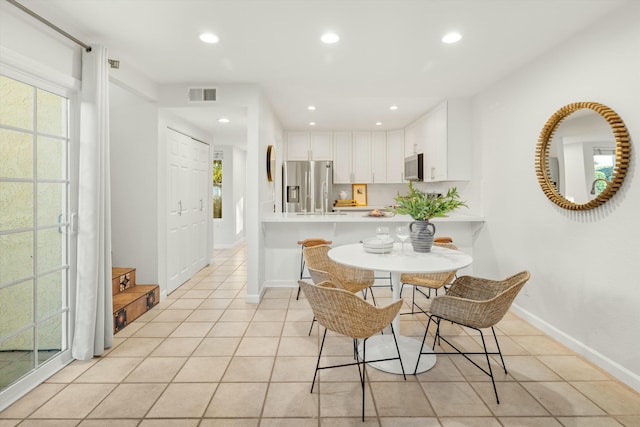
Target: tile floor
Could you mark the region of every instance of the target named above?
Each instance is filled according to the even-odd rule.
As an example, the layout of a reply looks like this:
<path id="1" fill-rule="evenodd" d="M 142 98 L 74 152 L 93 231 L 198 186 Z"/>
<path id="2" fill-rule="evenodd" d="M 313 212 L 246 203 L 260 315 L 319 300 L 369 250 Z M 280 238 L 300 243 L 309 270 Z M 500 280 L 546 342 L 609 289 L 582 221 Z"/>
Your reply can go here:
<path id="1" fill-rule="evenodd" d="M 417 376 L 408 375 L 406 382 L 399 376 L 368 369 L 370 381 L 366 387 L 366 423 L 360 421 L 361 401 L 357 370 L 354 366 L 322 371 L 318 388 L 309 393 L 319 342 L 318 327 L 307 337 L 312 314 L 305 300 L 295 300 L 295 289 L 269 289 L 258 306 L 245 303 L 246 260 L 244 246 L 233 250 L 215 251 L 216 264 L 203 270 L 142 317 L 116 335 L 114 347 L 105 356 L 71 364 L 0 414 L 0 427 L 17 426 L 139 426 L 143 427 L 278 426 L 487 426 L 568 426 L 575 427 L 640 426 L 640 394 L 620 383 L 514 315 L 508 314 L 497 329 L 509 372 L 507 376 L 496 367 L 501 404 L 496 404 L 489 379 L 460 356 L 440 356 L 434 369 Z M 333 335 L 326 344 L 327 363 L 350 359 L 352 349 L 351 340 Z M 461 346 L 479 349 L 479 338 L 449 324 L 445 333 Z M 401 334 L 421 337 L 425 326 L 424 317 L 402 316 Z M 390 292 L 387 287 L 374 289 L 379 304 L 390 302 Z"/>

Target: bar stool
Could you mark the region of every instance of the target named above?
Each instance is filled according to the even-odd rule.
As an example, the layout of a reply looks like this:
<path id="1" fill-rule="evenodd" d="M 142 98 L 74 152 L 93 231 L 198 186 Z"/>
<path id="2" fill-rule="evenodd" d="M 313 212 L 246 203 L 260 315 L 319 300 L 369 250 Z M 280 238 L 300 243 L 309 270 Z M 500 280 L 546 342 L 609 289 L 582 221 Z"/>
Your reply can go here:
<path id="1" fill-rule="evenodd" d="M 308 238 L 310 239 L 305 239 L 297 242 L 297 244 L 301 246 L 300 265 L 300 271 L 299 278 L 300 280 L 305 279 L 310 279 L 310 276 L 303 276 L 305 267 L 305 262 L 303 254 L 304 247 L 310 247 L 319 245 L 323 244 L 330 245 L 332 241 L 319 238 Z M 298 300 L 300 295 L 301 289 L 299 285 L 297 293 L 296 300 Z"/>

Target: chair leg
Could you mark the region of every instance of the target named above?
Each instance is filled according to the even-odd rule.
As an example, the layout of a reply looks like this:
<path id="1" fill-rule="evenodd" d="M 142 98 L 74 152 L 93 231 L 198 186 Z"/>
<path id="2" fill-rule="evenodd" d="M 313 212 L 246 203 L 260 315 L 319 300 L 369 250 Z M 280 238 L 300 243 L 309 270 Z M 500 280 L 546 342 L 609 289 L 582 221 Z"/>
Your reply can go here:
<path id="1" fill-rule="evenodd" d="M 362 365 L 361 378 L 362 400 L 362 420 L 364 423 L 365 417 L 365 391 L 366 369 L 366 337 L 363 341 L 363 352 Z M 360 363 L 358 363 L 359 372 L 360 370 Z"/>
<path id="2" fill-rule="evenodd" d="M 303 253 L 301 251 L 301 255 L 300 270 L 299 279 L 302 280 L 305 264 Z M 299 285 L 298 287 L 296 299 L 297 300 L 298 300 L 300 295 L 301 289 Z"/>
<path id="3" fill-rule="evenodd" d="M 398 359 L 400 363 L 403 376 L 403 377 L 406 382 L 406 376 L 404 368 L 399 349 L 399 347 L 394 329 L 392 324 L 390 324 L 391 330 L 396 348 L 398 356 Z"/>
<path id="4" fill-rule="evenodd" d="M 309 331 L 308 336 L 310 336 L 315 322 L 316 322 L 316 320 L 315 315 L 312 320 L 312 323 L 311 323 Z"/>
<path id="5" fill-rule="evenodd" d="M 500 404 L 499 399 L 495 382 L 490 363 L 490 360 L 488 352 L 485 341 L 484 336 L 480 330 L 480 333 L 484 350 L 485 354 L 485 356 L 489 371 L 488 374 L 490 377 L 493 385 L 494 391 L 496 398 L 497 404 Z"/>
<path id="6" fill-rule="evenodd" d="M 320 349 L 319 352 L 315 370 L 312 384 L 310 392 L 313 393 L 313 389 L 315 384 L 316 379 L 319 368 L 320 361 L 323 348 L 323 347 L 327 333 L 327 329 L 325 328 Z"/>
<path id="7" fill-rule="evenodd" d="M 495 332 L 493 325 L 491 328 L 494 338 L 501 361 L 505 374 L 508 374 L 506 367 L 506 365 L 503 358 Z"/>
<path id="8" fill-rule="evenodd" d="M 414 375 L 416 375 L 420 360 L 421 356 L 423 353 L 422 351 L 424 346 L 432 318 L 430 315 L 429 318 L 425 331 L 421 345 L 419 352 L 419 353 L 414 371 Z"/>

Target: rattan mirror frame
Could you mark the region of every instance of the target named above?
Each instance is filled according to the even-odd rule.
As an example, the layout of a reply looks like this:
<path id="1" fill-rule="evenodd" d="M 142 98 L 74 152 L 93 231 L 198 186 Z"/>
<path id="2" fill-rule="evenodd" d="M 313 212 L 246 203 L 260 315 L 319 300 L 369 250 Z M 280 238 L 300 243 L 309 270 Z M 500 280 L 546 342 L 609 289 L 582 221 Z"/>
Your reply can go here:
<path id="1" fill-rule="evenodd" d="M 536 150 L 536 174 L 542 190 L 549 200 L 562 208 L 570 210 L 587 210 L 595 208 L 607 202 L 618 190 L 623 182 L 630 164 L 631 146 L 628 131 L 623 121 L 614 110 L 604 105 L 594 102 L 576 102 L 564 106 L 555 112 L 546 122 L 540 134 Z M 614 135 L 616 143 L 616 163 L 612 178 L 603 191 L 595 198 L 584 204 L 577 204 L 568 200 L 560 193 L 552 182 L 548 159 L 550 145 L 554 134 L 563 120 L 573 113 L 582 109 L 590 109 L 596 112 L 608 122 Z"/>

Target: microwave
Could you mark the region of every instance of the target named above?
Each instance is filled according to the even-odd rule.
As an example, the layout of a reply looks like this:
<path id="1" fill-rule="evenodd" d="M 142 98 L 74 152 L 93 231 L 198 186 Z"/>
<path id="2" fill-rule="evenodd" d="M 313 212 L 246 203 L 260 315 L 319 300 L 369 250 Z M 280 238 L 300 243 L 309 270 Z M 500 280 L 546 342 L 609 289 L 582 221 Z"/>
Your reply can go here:
<path id="1" fill-rule="evenodd" d="M 404 165 L 404 179 L 408 181 L 423 181 L 423 153 L 418 153 L 405 158 Z"/>

